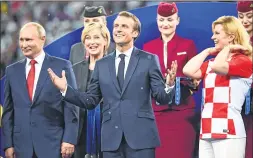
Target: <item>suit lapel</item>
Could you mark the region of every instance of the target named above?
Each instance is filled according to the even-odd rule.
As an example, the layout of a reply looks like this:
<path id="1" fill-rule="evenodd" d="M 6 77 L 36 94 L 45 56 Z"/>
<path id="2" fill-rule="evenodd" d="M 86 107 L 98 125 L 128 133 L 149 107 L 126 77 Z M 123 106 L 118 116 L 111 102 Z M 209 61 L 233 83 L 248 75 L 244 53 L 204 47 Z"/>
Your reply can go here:
<path id="1" fill-rule="evenodd" d="M 80 78 L 83 79 L 79 82 L 82 83 L 81 87 L 85 92 L 87 89 L 88 82 L 89 70 L 89 63 L 86 61 L 82 62 L 83 66 L 81 67 L 79 67 L 80 74 L 81 74 Z"/>
<path id="2" fill-rule="evenodd" d="M 109 64 L 109 69 L 111 76 L 113 82 L 117 90 L 121 93 L 121 92 L 118 82 L 116 75 L 115 62 L 116 51 L 114 51 L 114 53 L 109 54 L 110 56 L 109 61 L 110 59 Z"/>
<path id="3" fill-rule="evenodd" d="M 122 91 L 121 95 L 123 94 L 132 76 L 134 72 L 136 67 L 139 60 L 139 57 L 138 52 L 139 52 L 137 48 L 134 48 L 131 56 L 130 59 L 127 70 L 125 76 L 125 78 Z"/>
<path id="4" fill-rule="evenodd" d="M 31 103 L 30 98 L 29 98 L 27 86 L 26 73 L 26 64 L 27 60 L 25 59 L 23 60 L 22 60 L 20 64 L 22 65 L 18 67 L 18 71 L 16 71 L 18 77 L 19 76 L 20 76 L 20 80 L 22 80 L 19 82 L 23 84 L 20 84 L 21 87 L 17 89 L 20 89 L 21 93 L 19 94 L 23 94 L 26 99 L 29 103 L 30 105 Z"/>
<path id="5" fill-rule="evenodd" d="M 35 102 L 44 86 L 43 86 L 49 75 L 48 74 L 47 70 L 50 66 L 50 56 L 46 54 L 42 66 L 39 76 L 37 83 L 37 84 L 33 100 L 33 101 L 32 105 Z"/>

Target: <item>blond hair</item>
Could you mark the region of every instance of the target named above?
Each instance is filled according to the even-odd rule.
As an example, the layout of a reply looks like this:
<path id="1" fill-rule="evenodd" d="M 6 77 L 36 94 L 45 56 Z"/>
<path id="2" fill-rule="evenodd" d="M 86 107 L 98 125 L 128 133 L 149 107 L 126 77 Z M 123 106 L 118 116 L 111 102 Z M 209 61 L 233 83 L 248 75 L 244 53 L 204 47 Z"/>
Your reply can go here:
<path id="1" fill-rule="evenodd" d="M 250 39 L 249 35 L 244 27 L 240 21 L 236 17 L 232 16 L 224 16 L 220 17 L 215 21 L 212 24 L 212 30 L 214 30 L 214 27 L 219 24 L 222 25 L 224 32 L 228 35 L 234 35 L 234 37 L 233 44 L 237 44 L 241 45 L 247 49 L 244 54 L 247 55 L 252 61 L 252 47 L 250 44 Z"/>
<path id="2" fill-rule="evenodd" d="M 86 42 L 85 41 L 85 39 L 88 33 L 96 29 L 99 29 L 101 32 L 102 37 L 105 39 L 106 39 L 107 42 L 105 47 L 104 54 L 107 53 L 107 49 L 109 48 L 110 42 L 110 33 L 107 27 L 106 26 L 106 25 L 98 23 L 91 23 L 87 25 L 86 25 L 82 32 L 81 39 L 82 43 Z"/>
<path id="3" fill-rule="evenodd" d="M 35 27 L 37 29 L 38 37 L 41 38 L 44 36 L 46 36 L 46 32 L 43 26 L 38 23 L 34 22 L 29 22 L 24 25 L 23 26 L 20 30 L 21 31 L 25 28 L 31 26 Z"/>

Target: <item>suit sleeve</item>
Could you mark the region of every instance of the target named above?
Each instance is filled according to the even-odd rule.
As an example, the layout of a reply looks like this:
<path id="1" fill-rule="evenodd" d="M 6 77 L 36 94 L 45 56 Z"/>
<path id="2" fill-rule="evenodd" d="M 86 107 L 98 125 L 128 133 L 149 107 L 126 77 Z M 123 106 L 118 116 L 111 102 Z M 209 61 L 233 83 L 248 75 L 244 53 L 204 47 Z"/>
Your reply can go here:
<path id="1" fill-rule="evenodd" d="M 78 136 L 79 120 L 79 107 L 76 106 L 68 102 L 64 101 L 63 100 L 64 108 L 64 119 L 65 125 L 63 139 L 62 141 L 65 142 L 76 145 L 78 140 L 77 141 Z M 68 62 L 68 67 L 65 69 L 67 81 L 72 87 L 76 89 L 77 88 L 74 73 L 72 68 L 70 62 Z"/>
<path id="2" fill-rule="evenodd" d="M 99 103 L 102 98 L 99 81 L 99 62 L 96 62 L 94 71 L 92 74 L 92 76 L 90 84 L 88 87 L 88 91 L 86 92 L 80 92 L 75 89 L 70 85 L 68 85 L 67 90 L 65 95 L 64 100 L 82 108 L 89 109 L 94 109 Z"/>
<path id="3" fill-rule="evenodd" d="M 172 101 L 174 94 L 175 91 L 174 88 L 168 93 L 166 93 L 165 88 L 165 83 L 160 69 L 159 62 L 157 55 L 152 55 L 152 57 L 149 71 L 150 81 L 150 86 L 152 91 L 152 95 L 155 99 L 155 100 L 161 104 L 167 104 Z"/>
<path id="4" fill-rule="evenodd" d="M 8 68 L 6 68 L 6 75 L 4 87 L 4 104 L 3 108 L 2 123 L 2 128 L 4 144 L 3 148 L 4 150 L 10 147 L 13 147 L 13 137 L 14 119 L 14 107 L 11 93 L 10 78 L 9 80 Z"/>

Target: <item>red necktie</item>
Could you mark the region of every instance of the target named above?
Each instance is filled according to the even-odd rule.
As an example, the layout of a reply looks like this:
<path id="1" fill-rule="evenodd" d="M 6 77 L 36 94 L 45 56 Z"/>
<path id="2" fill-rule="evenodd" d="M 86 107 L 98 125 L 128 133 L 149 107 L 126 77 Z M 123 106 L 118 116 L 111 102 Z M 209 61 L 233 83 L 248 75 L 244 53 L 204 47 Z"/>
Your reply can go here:
<path id="1" fill-rule="evenodd" d="M 27 87 L 30 100 L 32 101 L 33 91 L 34 84 L 35 72 L 35 65 L 37 62 L 35 60 L 31 60 L 30 62 L 31 66 L 31 68 L 28 74 L 27 81 Z"/>

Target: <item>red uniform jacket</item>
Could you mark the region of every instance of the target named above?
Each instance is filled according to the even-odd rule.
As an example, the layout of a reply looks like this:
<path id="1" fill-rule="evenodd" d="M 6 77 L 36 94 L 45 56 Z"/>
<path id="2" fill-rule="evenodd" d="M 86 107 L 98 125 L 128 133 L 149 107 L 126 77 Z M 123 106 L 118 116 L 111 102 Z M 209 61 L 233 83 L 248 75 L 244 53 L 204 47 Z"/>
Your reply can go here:
<path id="1" fill-rule="evenodd" d="M 171 69 L 170 68 L 172 61 L 177 60 L 178 67 L 177 74 L 178 77 L 185 77 L 182 71 L 184 66 L 191 58 L 197 54 L 196 46 L 195 45 L 193 41 L 185 38 L 183 38 L 175 34 L 172 39 L 168 42 L 167 47 L 167 68 Z M 143 49 L 144 50 L 151 53 L 158 55 L 162 72 L 164 76 L 166 72 L 164 64 L 164 57 L 163 50 L 164 46 L 163 41 L 160 36 L 159 38 L 155 39 L 144 44 Z M 195 105 L 194 100 L 192 96 L 190 96 L 190 92 L 189 87 L 187 89 L 187 86 L 183 86 L 182 88 L 181 86 L 181 103 L 179 106 L 172 104 L 172 108 L 180 110 L 180 109 L 193 108 Z M 168 108 L 168 106 L 153 106 L 154 110 L 157 111 Z"/>

